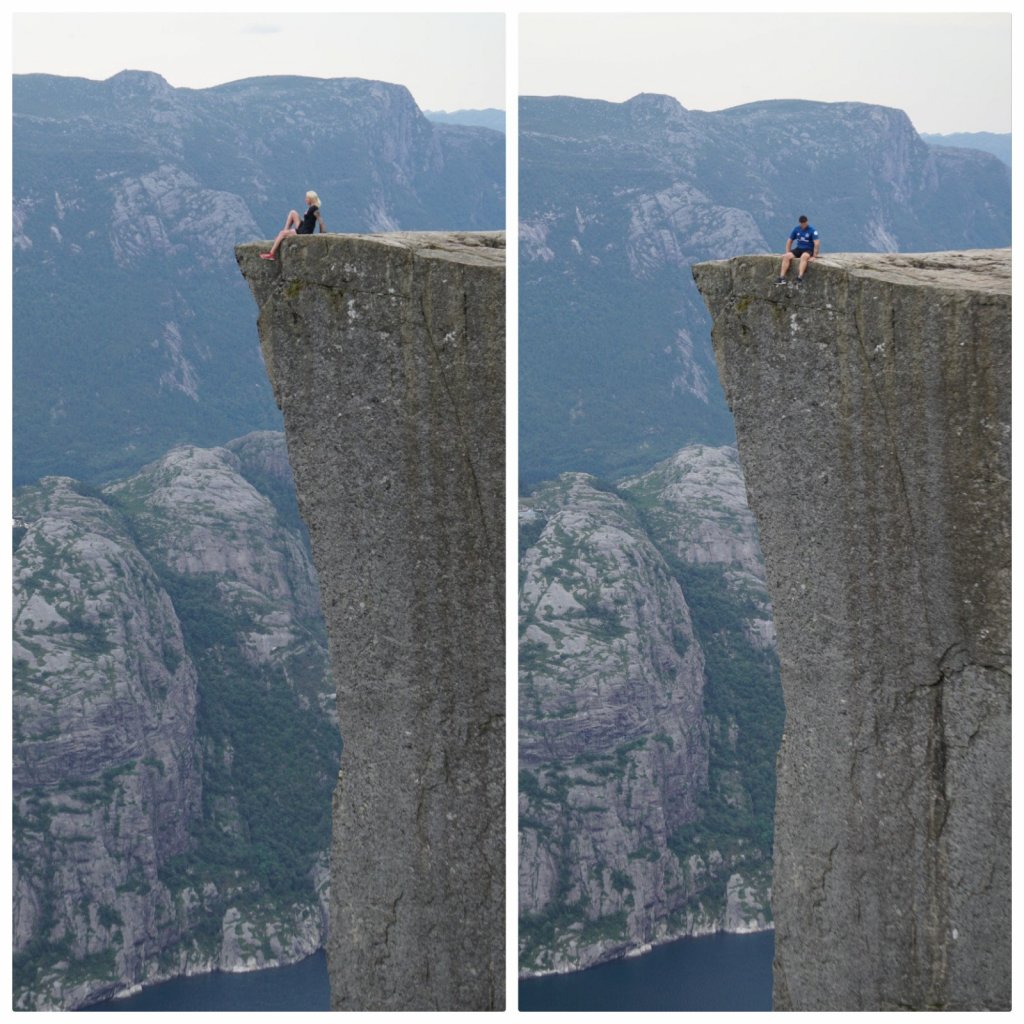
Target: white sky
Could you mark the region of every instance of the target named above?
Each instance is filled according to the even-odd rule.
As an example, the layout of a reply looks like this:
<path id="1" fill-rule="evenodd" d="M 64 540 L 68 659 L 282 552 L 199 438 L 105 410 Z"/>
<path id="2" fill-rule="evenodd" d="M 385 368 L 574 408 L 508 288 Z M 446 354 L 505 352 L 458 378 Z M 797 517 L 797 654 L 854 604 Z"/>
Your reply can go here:
<path id="1" fill-rule="evenodd" d="M 293 75 L 367 78 L 406 85 L 422 110 L 505 107 L 505 19 L 502 13 L 449 14 L 255 13 L 59 13 L 14 15 L 12 69 L 15 74 L 40 72 L 102 80 L 125 69 L 156 71 L 175 87 L 199 88 L 259 75 Z"/>
<path id="2" fill-rule="evenodd" d="M 875 103 L 905 109 L 918 131 L 938 133 L 965 131 L 1010 132 L 1011 19 L 1009 14 L 813 13 L 822 5 L 812 4 L 805 13 L 547 14 L 524 14 L 519 29 L 521 95 L 569 95 L 621 102 L 641 92 L 668 93 L 688 109 L 717 110 L 757 100 L 784 98 Z"/>
<path id="3" fill-rule="evenodd" d="M 519 93 L 530 95 L 561 94 L 623 101 L 640 92 L 666 92 L 691 109 L 718 110 L 741 103 L 773 98 L 864 101 L 905 109 L 920 132 L 1010 131 L 1011 16 L 1007 13 L 819 13 L 831 0 L 820 0 L 805 13 L 600 13 L 601 3 L 566 2 L 559 5 L 580 12 L 563 14 L 522 13 L 519 18 Z M 174 86 L 203 87 L 255 75 L 297 74 L 318 77 L 363 77 L 405 84 L 423 110 L 505 106 L 505 27 L 527 3 L 480 1 L 487 13 L 236 13 L 24 13 L 13 15 L 13 72 L 40 72 L 103 79 L 126 68 L 157 71 Z M 689 7 L 647 2 L 647 8 Z"/>

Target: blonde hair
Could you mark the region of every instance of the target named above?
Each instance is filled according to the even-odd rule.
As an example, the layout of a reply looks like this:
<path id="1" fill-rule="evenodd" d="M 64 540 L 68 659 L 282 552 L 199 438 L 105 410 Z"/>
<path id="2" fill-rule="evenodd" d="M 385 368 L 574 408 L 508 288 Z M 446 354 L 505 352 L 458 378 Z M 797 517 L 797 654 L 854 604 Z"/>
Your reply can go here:
<path id="1" fill-rule="evenodd" d="M 307 202 L 312 201 L 310 205 L 314 205 L 320 208 L 321 202 L 318 194 L 314 191 L 309 190 L 306 194 L 306 198 Z"/>

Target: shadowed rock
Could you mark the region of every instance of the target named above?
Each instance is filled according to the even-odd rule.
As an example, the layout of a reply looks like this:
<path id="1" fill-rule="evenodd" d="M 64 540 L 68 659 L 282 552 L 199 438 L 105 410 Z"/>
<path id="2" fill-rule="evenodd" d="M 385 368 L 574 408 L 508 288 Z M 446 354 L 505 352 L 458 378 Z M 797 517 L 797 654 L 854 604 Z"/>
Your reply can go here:
<path id="1" fill-rule="evenodd" d="M 736 427 L 751 507 L 757 516 L 776 621 L 787 717 L 779 764 L 774 875 L 776 931 L 775 1010 L 1006 1009 L 1010 1007 L 1010 255 L 1008 249 L 953 253 L 830 256 L 812 264 L 802 289 L 775 285 L 777 257 L 745 257 L 694 266 L 693 274 L 714 318 L 713 344 Z"/>
<path id="2" fill-rule="evenodd" d="M 501 1010 L 504 1004 L 504 310 L 504 235 L 406 233 L 374 236 L 323 235 L 284 242 L 277 262 L 262 261 L 256 244 L 237 247 L 238 262 L 260 307 L 259 328 L 264 359 L 285 424 L 300 509 L 309 527 L 321 586 L 345 748 L 335 801 L 329 970 L 335 1009 Z"/>

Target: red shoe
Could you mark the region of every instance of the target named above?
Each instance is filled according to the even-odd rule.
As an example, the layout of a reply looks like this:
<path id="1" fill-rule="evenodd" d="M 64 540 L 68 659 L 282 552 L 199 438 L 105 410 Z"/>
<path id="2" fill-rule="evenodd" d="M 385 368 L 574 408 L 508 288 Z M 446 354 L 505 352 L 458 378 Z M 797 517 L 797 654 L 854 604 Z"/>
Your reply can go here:
<path id="1" fill-rule="evenodd" d="M 269 252 L 265 252 L 260 254 L 260 258 L 270 260 L 275 260 L 276 256 Z"/>

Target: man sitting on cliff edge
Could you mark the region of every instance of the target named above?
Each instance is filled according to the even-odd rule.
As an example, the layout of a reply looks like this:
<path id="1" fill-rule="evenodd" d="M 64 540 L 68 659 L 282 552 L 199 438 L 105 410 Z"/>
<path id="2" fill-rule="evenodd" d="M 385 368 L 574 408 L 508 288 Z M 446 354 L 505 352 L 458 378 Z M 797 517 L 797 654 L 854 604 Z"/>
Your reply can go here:
<path id="1" fill-rule="evenodd" d="M 820 239 L 817 230 L 808 223 L 807 215 L 801 215 L 798 219 L 798 224 L 790 233 L 782 260 L 777 284 L 786 284 L 786 276 L 794 257 L 799 258 L 797 285 L 801 285 L 809 262 L 819 255 Z"/>

